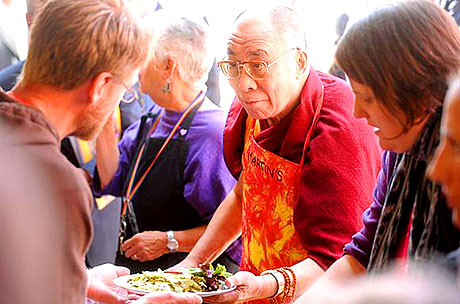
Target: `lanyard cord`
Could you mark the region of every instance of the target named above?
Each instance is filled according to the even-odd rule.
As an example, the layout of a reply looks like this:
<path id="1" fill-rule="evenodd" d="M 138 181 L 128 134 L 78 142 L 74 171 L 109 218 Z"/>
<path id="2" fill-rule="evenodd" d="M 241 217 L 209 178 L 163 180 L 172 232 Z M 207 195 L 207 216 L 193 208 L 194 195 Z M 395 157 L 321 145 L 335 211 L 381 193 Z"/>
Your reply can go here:
<path id="1" fill-rule="evenodd" d="M 129 182 L 126 193 L 126 198 L 130 201 L 134 194 L 137 189 L 133 192 L 133 183 L 137 172 L 141 157 L 143 154 L 145 148 L 146 142 L 147 141 L 144 141 L 139 152 L 138 153 L 136 158 L 134 167 L 129 178 Z M 161 114 L 157 116 L 155 121 L 148 133 L 148 137 L 147 138 L 151 135 L 156 128 L 158 124 L 161 117 Z M 122 214 L 123 216 L 126 212 L 126 208 L 127 202 L 124 201 L 123 204 Z"/>
<path id="2" fill-rule="evenodd" d="M 141 157 L 145 148 L 147 140 L 144 142 L 138 154 L 136 159 L 134 168 L 130 177 L 128 187 L 126 193 L 126 198 L 123 202 L 123 206 L 121 215 L 124 216 L 127 210 L 127 205 L 131 200 L 150 171 L 158 159 L 161 153 L 163 152 L 170 141 L 179 128 L 182 123 L 191 112 L 204 101 L 204 97 L 205 95 L 203 91 L 201 91 L 194 100 L 186 109 L 157 153 L 149 166 L 133 187 L 135 176 L 136 176 Z M 148 136 L 149 138 L 157 126 L 159 121 L 160 117 L 158 117 L 149 132 Z"/>

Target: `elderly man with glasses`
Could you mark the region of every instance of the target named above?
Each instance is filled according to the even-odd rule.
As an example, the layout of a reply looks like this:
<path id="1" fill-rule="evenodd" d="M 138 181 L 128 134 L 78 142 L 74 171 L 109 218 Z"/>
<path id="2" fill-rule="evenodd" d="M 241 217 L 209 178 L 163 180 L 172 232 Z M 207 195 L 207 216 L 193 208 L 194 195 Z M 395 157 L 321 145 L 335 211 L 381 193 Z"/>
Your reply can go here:
<path id="1" fill-rule="evenodd" d="M 330 75 L 317 71 L 310 67 L 306 49 L 305 35 L 299 17 L 288 7 L 276 7 L 263 12 L 244 12 L 237 20 L 235 29 L 228 42 L 228 59 L 220 62 L 219 66 L 237 95 L 230 109 L 224 134 L 224 152 L 226 163 L 238 182 L 233 190 L 219 207 L 201 239 L 185 260 L 177 266 L 194 266 L 211 261 L 242 233 L 243 253 L 241 269 L 249 272 L 241 272 L 229 280 L 238 289 L 215 300 L 220 301 L 250 300 L 278 296 L 280 301 L 285 302 L 295 297 L 297 285 L 305 288 L 341 255 L 344 244 L 361 226 L 361 212 L 371 203 L 374 184 L 380 165 L 380 151 L 373 131 L 364 121 L 353 118 L 353 93 L 346 83 Z"/>

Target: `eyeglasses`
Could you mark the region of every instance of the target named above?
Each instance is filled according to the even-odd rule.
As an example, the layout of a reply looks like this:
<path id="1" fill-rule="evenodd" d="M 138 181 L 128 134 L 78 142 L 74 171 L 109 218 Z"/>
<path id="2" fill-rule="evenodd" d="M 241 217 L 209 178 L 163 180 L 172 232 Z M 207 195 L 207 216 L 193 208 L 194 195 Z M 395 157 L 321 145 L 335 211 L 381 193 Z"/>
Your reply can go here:
<path id="1" fill-rule="evenodd" d="M 120 81 L 120 82 L 124 87 L 126 91 L 123 96 L 121 100 L 122 102 L 127 103 L 131 103 L 136 100 L 139 100 L 139 94 L 137 90 L 139 85 L 137 81 L 131 88 L 127 86 L 124 82 Z"/>
<path id="2" fill-rule="evenodd" d="M 268 64 L 264 61 L 251 61 L 241 62 L 227 60 L 218 62 L 218 65 L 224 75 L 230 79 L 238 79 L 241 75 L 241 67 L 244 67 L 244 69 L 249 76 L 256 80 L 266 79 L 269 75 L 269 68 L 275 64 L 283 58 L 287 54 L 294 50 L 298 50 L 298 48 L 291 48 L 279 57 L 274 61 Z"/>

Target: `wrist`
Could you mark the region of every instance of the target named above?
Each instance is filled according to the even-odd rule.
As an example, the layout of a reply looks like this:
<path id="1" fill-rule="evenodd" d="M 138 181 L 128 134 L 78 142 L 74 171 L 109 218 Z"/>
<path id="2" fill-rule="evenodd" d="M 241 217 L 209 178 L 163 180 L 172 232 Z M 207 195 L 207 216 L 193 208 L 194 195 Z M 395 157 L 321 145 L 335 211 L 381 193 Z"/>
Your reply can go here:
<path id="1" fill-rule="evenodd" d="M 277 280 L 274 276 L 270 274 L 266 275 L 265 274 L 258 277 L 260 289 L 260 298 L 271 298 L 275 297 L 278 293 L 279 288 L 279 284 Z"/>
<path id="2" fill-rule="evenodd" d="M 283 275 L 279 272 L 275 270 L 267 270 L 263 272 L 262 272 L 260 276 L 260 277 L 263 281 L 261 287 L 262 285 L 262 292 L 264 297 L 267 298 L 271 298 L 275 297 L 281 293 L 283 292 L 285 284 L 285 280 Z"/>
<path id="3" fill-rule="evenodd" d="M 203 264 L 206 264 L 206 260 L 203 260 L 196 257 L 191 253 L 189 253 L 186 257 L 181 263 L 181 264 L 184 263 L 185 267 L 198 267 Z"/>
<path id="4" fill-rule="evenodd" d="M 177 252 L 179 248 L 179 244 L 176 238 L 175 237 L 174 231 L 170 230 L 166 232 L 167 240 L 167 246 L 166 246 L 169 252 L 172 253 Z"/>

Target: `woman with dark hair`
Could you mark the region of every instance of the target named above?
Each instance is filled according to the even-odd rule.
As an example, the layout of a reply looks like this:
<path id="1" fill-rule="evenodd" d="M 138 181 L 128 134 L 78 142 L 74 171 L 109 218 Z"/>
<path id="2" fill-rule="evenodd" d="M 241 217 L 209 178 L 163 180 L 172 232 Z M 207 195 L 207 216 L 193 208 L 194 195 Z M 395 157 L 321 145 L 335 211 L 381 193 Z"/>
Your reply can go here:
<path id="1" fill-rule="evenodd" d="M 407 266 L 409 260 L 416 262 L 430 261 L 459 247 L 460 233 L 452 224 L 451 213 L 439 186 L 431 182 L 425 175 L 427 164 L 431 159 L 438 144 L 443 99 L 447 89 L 447 78 L 460 66 L 460 33 L 453 19 L 437 5 L 429 1 L 409 1 L 379 10 L 354 25 L 342 40 L 336 52 L 337 62 L 348 76 L 355 95 L 355 116 L 365 118 L 370 126 L 374 126 L 382 148 L 386 150 L 382 157 L 382 167 L 374 193 L 374 202 L 363 216 L 364 228 L 354 236 L 351 242 L 345 246 L 344 256 L 335 262 L 317 283 L 301 299 L 308 300 L 326 282 L 368 272 L 382 272 L 397 261 L 396 266 Z"/>

